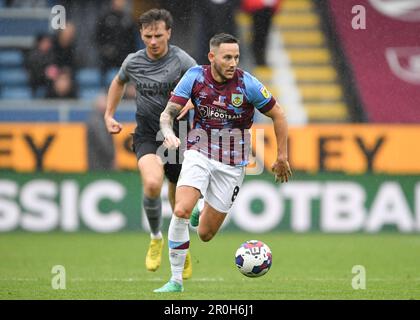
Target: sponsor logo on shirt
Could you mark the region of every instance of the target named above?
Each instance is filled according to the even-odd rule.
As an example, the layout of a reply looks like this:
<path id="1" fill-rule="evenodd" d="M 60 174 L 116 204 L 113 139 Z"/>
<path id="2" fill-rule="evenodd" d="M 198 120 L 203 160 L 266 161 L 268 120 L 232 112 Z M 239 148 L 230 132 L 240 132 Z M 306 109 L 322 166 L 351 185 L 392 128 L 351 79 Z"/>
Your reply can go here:
<path id="1" fill-rule="evenodd" d="M 137 82 L 136 86 L 137 92 L 144 96 L 156 96 L 160 95 L 169 96 L 170 93 L 176 85 L 176 82 Z"/>
<path id="2" fill-rule="evenodd" d="M 199 94 L 199 98 L 202 99 L 206 99 L 207 97 L 207 93 L 204 91 L 200 91 Z"/>
<path id="3" fill-rule="evenodd" d="M 199 111 L 202 118 L 210 118 L 214 119 L 215 118 L 220 119 L 233 120 L 237 119 L 242 118 L 242 114 L 229 114 L 226 110 L 215 107 L 210 107 L 202 105 L 199 106 Z"/>
<path id="4" fill-rule="evenodd" d="M 270 94 L 268 90 L 267 90 L 265 86 L 261 87 L 260 91 L 262 94 L 266 99 L 270 98 Z"/>
<path id="5" fill-rule="evenodd" d="M 226 106 L 225 102 L 224 101 L 226 100 L 226 96 L 219 96 L 218 99 L 218 101 L 214 100 L 216 101 L 213 101 L 213 105 L 224 107 Z"/>

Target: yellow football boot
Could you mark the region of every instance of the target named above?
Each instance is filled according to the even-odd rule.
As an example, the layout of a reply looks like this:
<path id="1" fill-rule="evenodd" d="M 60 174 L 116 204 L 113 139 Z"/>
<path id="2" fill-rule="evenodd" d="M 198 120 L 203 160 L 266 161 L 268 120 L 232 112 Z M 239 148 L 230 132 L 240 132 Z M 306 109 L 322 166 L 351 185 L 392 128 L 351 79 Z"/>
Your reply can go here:
<path id="1" fill-rule="evenodd" d="M 190 250 L 188 250 L 186 257 L 184 266 L 183 273 L 182 275 L 184 280 L 188 279 L 192 277 L 192 260 L 190 252 Z"/>
<path id="2" fill-rule="evenodd" d="M 159 268 L 161 264 L 162 252 L 164 242 L 162 237 L 162 239 L 152 239 L 150 242 L 149 248 L 146 257 L 146 262 L 145 260 L 146 267 L 148 271 L 155 271 Z"/>

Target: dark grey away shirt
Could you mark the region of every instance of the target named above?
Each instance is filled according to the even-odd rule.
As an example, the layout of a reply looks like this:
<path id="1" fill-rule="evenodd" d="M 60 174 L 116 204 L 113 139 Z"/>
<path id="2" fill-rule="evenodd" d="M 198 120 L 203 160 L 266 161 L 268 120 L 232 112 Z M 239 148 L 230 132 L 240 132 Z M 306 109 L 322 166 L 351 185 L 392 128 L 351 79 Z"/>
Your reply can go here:
<path id="1" fill-rule="evenodd" d="M 132 82 L 136 88 L 136 104 L 137 108 L 136 115 L 136 119 L 137 125 L 136 132 L 141 138 L 152 139 L 156 139 L 156 133 L 160 130 L 159 125 L 160 115 L 166 107 L 171 92 L 184 74 L 188 69 L 196 65 L 196 61 L 184 51 L 178 47 L 170 44 L 168 52 L 163 58 L 157 60 L 153 60 L 148 57 L 145 49 L 140 50 L 135 53 L 129 54 L 123 63 L 118 74 L 121 81 L 126 82 Z M 174 120 L 174 128 L 177 133 L 178 123 Z"/>

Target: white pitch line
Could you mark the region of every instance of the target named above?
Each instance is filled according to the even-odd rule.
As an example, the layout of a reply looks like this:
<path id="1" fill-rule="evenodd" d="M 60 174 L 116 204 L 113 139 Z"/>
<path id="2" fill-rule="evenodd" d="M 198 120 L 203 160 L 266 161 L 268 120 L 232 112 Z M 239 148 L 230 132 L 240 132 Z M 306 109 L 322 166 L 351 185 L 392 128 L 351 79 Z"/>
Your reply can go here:
<path id="1" fill-rule="evenodd" d="M 167 278 L 153 278 L 149 279 L 137 278 L 101 278 L 97 279 L 89 278 L 68 278 L 67 280 L 71 282 L 156 282 L 163 281 Z M 277 279 L 278 282 L 295 281 L 314 281 L 319 282 L 348 281 L 352 278 L 286 278 L 284 279 Z M 386 278 L 367 278 L 366 281 L 383 282 L 395 282 L 399 281 L 408 282 L 420 282 L 420 278 L 416 278 L 410 279 L 404 278 L 400 279 L 396 278 L 392 279 Z M 44 281 L 47 279 L 31 278 L 0 278 L 0 281 L 32 282 Z M 223 278 L 219 277 L 220 278 L 193 278 L 187 281 L 192 282 L 220 282 L 227 281 Z M 248 281 L 245 277 L 242 281 Z"/>
<path id="2" fill-rule="evenodd" d="M 78 282 L 156 282 L 163 281 L 167 278 L 153 278 L 149 279 L 139 278 L 106 278 L 98 279 L 76 278 L 70 278 L 69 281 Z M 192 278 L 192 279 L 188 281 L 199 282 L 220 282 L 225 280 L 222 278 Z"/>
<path id="3" fill-rule="evenodd" d="M 15 281 L 20 282 L 20 281 L 24 282 L 25 281 L 30 282 L 39 281 L 42 279 L 32 278 L 0 278 L 0 281 Z"/>
<path id="4" fill-rule="evenodd" d="M 352 279 L 350 278 L 286 278 L 284 279 L 279 279 L 279 281 L 329 281 L 327 282 L 334 281 L 347 281 Z M 368 278 L 367 276 L 366 281 L 388 282 L 404 281 L 408 281 L 412 282 L 413 281 L 417 282 L 420 281 L 420 278 L 409 279 L 403 278 L 392 278 L 394 279 L 386 278 Z"/>

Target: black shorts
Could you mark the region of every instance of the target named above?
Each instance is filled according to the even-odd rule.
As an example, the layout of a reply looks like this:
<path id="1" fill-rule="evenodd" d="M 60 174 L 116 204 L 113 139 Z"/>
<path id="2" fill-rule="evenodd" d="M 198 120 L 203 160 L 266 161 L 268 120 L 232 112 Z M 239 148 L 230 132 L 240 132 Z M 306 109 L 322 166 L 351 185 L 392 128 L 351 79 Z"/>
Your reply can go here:
<path id="1" fill-rule="evenodd" d="M 132 149 L 135 153 L 138 160 L 145 155 L 150 154 L 156 154 L 157 149 L 161 146 L 162 142 L 156 140 L 152 138 L 147 138 L 141 137 L 137 134 L 133 134 L 133 140 Z M 181 170 L 182 164 L 178 163 L 174 164 L 164 163 L 164 171 L 165 175 L 170 182 L 176 184 L 178 180 Z M 177 161 L 179 158 L 179 153 L 177 149 Z"/>

